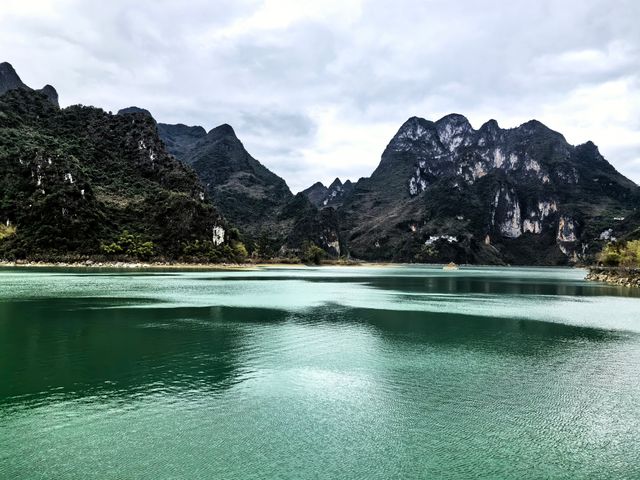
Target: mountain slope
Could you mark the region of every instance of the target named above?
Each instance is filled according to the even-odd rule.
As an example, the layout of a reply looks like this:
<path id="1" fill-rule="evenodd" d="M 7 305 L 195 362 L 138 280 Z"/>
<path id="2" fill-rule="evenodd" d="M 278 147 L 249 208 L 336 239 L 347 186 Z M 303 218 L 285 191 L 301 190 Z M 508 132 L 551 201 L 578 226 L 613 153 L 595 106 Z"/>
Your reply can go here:
<path id="1" fill-rule="evenodd" d="M 249 233 L 256 234 L 260 230 L 272 231 L 276 226 L 275 220 L 279 209 L 293 196 L 284 180 L 266 168 L 250 155 L 236 136 L 231 126 L 225 124 L 212 129 L 183 157 L 184 162 L 192 167 L 206 186 L 215 204 L 219 205 L 226 217 L 240 228 Z"/>
<path id="2" fill-rule="evenodd" d="M 188 127 L 182 124 L 176 125 L 158 124 L 158 131 L 168 150 L 183 162 L 193 168 L 205 186 L 213 202 L 230 222 L 235 225 L 259 247 L 263 254 L 274 256 L 298 252 L 306 241 L 313 242 L 331 255 L 339 255 L 341 251 L 336 216 L 332 213 L 323 213 L 303 194 L 293 195 L 283 179 L 265 167 L 248 153 L 230 125 L 223 124 L 204 134 L 202 127 Z"/>
<path id="3" fill-rule="evenodd" d="M 5 256 L 50 258 L 72 254 L 99 254 L 103 245 L 115 241 L 125 230 L 153 243 L 153 254 L 175 257 L 182 255 L 184 245 L 194 241 L 220 243 L 224 221 L 208 200 L 203 187 L 192 170 L 184 166 L 167 153 L 156 131 L 155 123 L 145 115 L 113 116 L 97 108 L 78 106 L 58 109 L 37 92 L 20 88 L 10 90 L 0 98 L 0 218 L 5 227 L 0 244 L 0 254 Z"/>
<path id="4" fill-rule="evenodd" d="M 638 204 L 639 190 L 635 184 L 618 173 L 600 154 L 592 142 L 575 147 L 568 144 L 562 135 L 549 129 L 539 122 L 531 121 L 513 129 L 501 129 L 493 119 L 475 131 L 464 116 L 452 114 L 434 122 L 414 117 L 405 122 L 384 151 L 379 165 L 370 178 L 359 181 L 339 212 L 343 233 L 354 256 L 370 259 L 406 261 L 450 261 L 477 263 L 560 264 L 584 258 L 598 248 L 602 232 L 615 224 L 616 220 L 632 213 Z"/>

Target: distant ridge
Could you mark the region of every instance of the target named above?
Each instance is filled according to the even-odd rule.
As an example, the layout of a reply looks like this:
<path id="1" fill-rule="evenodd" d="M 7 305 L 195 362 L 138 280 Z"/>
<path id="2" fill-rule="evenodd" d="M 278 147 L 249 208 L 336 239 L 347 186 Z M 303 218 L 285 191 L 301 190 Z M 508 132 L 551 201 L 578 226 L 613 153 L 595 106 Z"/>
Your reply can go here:
<path id="1" fill-rule="evenodd" d="M 2 62 L 0 65 L 0 95 L 1 95 L 11 90 L 23 88 L 21 89 L 33 90 L 23 83 L 11 64 L 7 62 Z M 47 84 L 41 89 L 34 91 L 44 94 L 49 101 L 56 106 L 59 106 L 58 98 L 58 94 L 54 87 Z"/>

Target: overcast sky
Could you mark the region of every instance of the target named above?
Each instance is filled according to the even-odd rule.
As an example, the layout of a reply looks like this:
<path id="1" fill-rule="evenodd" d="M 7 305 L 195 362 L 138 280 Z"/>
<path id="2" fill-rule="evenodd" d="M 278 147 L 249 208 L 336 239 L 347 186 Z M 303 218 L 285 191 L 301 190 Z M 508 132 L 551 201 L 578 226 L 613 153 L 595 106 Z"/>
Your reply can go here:
<path id="1" fill-rule="evenodd" d="M 385 146 L 406 118 L 414 115 L 434 120 L 450 112 L 465 114 L 476 128 L 492 117 L 503 127 L 514 127 L 534 117 L 563 134 L 574 145 L 592 139 L 606 158 L 627 176 L 640 183 L 640 0 L 460 0 L 454 1 L 406 0 L 271 1 L 213 0 L 170 1 L 156 0 L 2 0 L 0 11 L 0 60 L 12 63 L 25 83 L 35 88 L 50 83 L 58 89 L 62 106 L 79 103 L 115 110 L 132 105 L 148 108 L 159 122 L 201 125 L 208 130 L 219 124 L 230 123 L 251 154 L 286 180 L 294 192 L 319 180 L 327 183 L 337 176 L 354 179 L 371 174 Z"/>

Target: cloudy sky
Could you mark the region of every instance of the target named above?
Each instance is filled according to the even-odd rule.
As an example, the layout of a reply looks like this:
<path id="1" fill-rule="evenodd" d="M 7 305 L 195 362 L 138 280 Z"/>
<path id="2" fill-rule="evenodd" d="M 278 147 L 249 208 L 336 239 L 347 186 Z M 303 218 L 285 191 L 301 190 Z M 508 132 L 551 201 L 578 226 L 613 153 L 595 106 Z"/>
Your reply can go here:
<path id="1" fill-rule="evenodd" d="M 0 10 L 0 60 L 12 63 L 26 84 L 36 88 L 50 82 L 58 89 L 62 105 L 83 103 L 114 111 L 131 104 L 148 108 L 159 122 L 203 125 L 207 130 L 221 123 L 230 123 L 251 154 L 285 179 L 295 192 L 314 182 L 368 176 L 379 162 L 381 152 L 403 121 L 414 115 L 434 120 L 450 112 L 464 113 L 476 128 L 492 117 L 504 127 L 514 127 L 533 117 L 564 134 L 572 144 L 593 140 L 608 160 L 627 176 L 640 183 L 640 2 L 636 0 L 393 0 L 263 0 L 170 0 L 3 0 Z"/>

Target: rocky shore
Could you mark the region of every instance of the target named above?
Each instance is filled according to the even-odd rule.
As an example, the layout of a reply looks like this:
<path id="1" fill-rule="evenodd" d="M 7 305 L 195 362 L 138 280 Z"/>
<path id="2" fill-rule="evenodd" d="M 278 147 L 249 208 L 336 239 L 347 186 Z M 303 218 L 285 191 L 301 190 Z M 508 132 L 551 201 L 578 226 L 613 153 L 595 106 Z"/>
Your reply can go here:
<path id="1" fill-rule="evenodd" d="M 608 267 L 590 267 L 589 272 L 586 277 L 587 280 L 604 282 L 611 284 L 629 287 L 640 287 L 640 268 Z"/>

